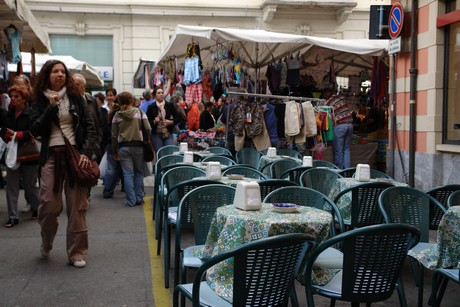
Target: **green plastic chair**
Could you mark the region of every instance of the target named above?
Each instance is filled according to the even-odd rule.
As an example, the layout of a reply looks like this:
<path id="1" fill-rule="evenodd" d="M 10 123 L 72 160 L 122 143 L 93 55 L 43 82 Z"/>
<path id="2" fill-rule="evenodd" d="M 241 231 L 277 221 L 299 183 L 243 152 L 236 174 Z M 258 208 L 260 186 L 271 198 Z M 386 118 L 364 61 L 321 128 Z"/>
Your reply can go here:
<path id="1" fill-rule="evenodd" d="M 336 172 L 329 169 L 313 168 L 303 172 L 300 176 L 299 181 L 300 179 L 300 185 L 306 187 L 311 188 L 320 192 L 328 196 L 332 188 L 338 178 L 342 178 L 343 177 Z"/>
<path id="2" fill-rule="evenodd" d="M 460 206 L 460 190 L 452 193 L 449 197 L 447 203 L 447 208 L 449 208 L 453 206 Z"/>
<path id="3" fill-rule="evenodd" d="M 212 153 L 216 154 L 223 155 L 233 156 L 231 152 L 231 151 L 226 148 L 216 146 L 218 147 L 209 147 L 207 150 Z"/>
<path id="4" fill-rule="evenodd" d="M 397 288 L 401 306 L 407 306 L 402 283 L 400 276 L 402 267 L 409 249 L 416 245 L 420 238 L 420 231 L 415 227 L 410 225 L 396 224 L 379 224 L 355 229 L 336 236 L 324 242 L 314 249 L 307 262 L 306 267 L 305 285 L 308 307 L 315 307 L 313 295 L 317 294 L 331 299 L 331 306 L 335 305 L 336 300 L 351 302 L 353 306 L 359 306 L 359 302 L 369 304 L 373 302 L 383 301 L 391 297 L 395 288 Z M 313 267 L 320 254 L 330 247 L 338 244 L 342 246 L 344 267 L 330 281 L 323 285 L 316 285 L 312 283 Z"/>
<path id="5" fill-rule="evenodd" d="M 312 168 L 313 167 L 303 166 L 299 166 L 287 170 L 282 173 L 281 175 L 281 179 L 286 179 L 297 183 L 300 184 L 300 176 L 303 172 Z"/>
<path id="6" fill-rule="evenodd" d="M 164 197 L 163 192 L 160 188 L 161 177 L 163 173 L 163 168 L 169 165 L 179 164 L 183 162 L 183 156 L 179 155 L 168 155 L 157 159 L 154 168 L 154 191 L 153 195 L 154 197 L 152 201 L 153 207 L 153 212 L 152 219 L 154 220 L 159 214 L 160 206 L 159 200 Z M 156 239 L 158 239 L 158 231 L 156 234 Z"/>
<path id="7" fill-rule="evenodd" d="M 192 190 L 183 197 L 180 202 L 177 213 L 177 219 L 175 237 L 175 244 L 174 287 L 179 283 L 184 283 L 186 280 L 186 271 L 187 267 L 193 267 L 197 268 L 204 262 L 199 258 L 192 255 L 194 251 L 203 247 L 205 243 L 213 217 L 218 207 L 232 204 L 236 189 L 230 186 L 217 184 L 211 184 L 199 187 Z M 182 244 L 182 230 L 193 227 L 194 245 L 183 249 Z M 179 271 L 180 273 L 180 282 L 179 279 Z"/>
<path id="8" fill-rule="evenodd" d="M 269 176 L 273 179 L 280 179 L 282 178 L 282 174 L 287 170 L 297 167 L 301 166 L 301 162 L 299 162 L 293 159 L 279 159 L 270 164 L 270 172 L 271 176 Z"/>
<path id="9" fill-rule="evenodd" d="M 333 169 L 339 169 L 339 167 L 332 163 L 327 161 L 321 160 L 313 160 L 312 163 L 313 167 L 325 167 Z"/>
<path id="10" fill-rule="evenodd" d="M 261 198 L 262 200 L 271 192 L 275 190 L 283 187 L 294 186 L 298 186 L 298 184 L 292 181 L 280 179 L 268 179 L 264 180 L 259 180 L 258 182 L 260 189 Z"/>
<path id="11" fill-rule="evenodd" d="M 225 185 L 225 184 L 215 180 L 201 179 L 191 179 L 179 183 L 170 188 L 165 199 L 164 209 L 165 211 L 163 222 L 164 257 L 165 281 L 165 288 L 169 288 L 169 279 L 170 257 L 171 249 L 170 251 L 171 239 L 171 229 L 173 225 L 176 225 L 177 221 L 177 216 L 178 204 L 173 204 L 170 209 L 169 203 L 173 195 L 180 200 L 189 192 L 194 189 L 201 186 L 211 184 L 218 184 Z M 161 234 L 158 239 L 157 254 L 161 247 Z M 190 215 L 189 224 L 193 223 Z"/>
<path id="12" fill-rule="evenodd" d="M 206 176 L 206 171 L 190 165 L 183 165 L 179 166 L 171 165 L 166 167 L 170 169 L 167 169 L 161 177 L 160 184 L 160 190 L 162 193 L 159 200 L 159 210 L 158 219 L 156 219 L 156 231 L 160 239 L 162 233 L 165 210 L 166 197 L 169 190 L 178 183 L 198 177 Z M 180 200 L 178 194 L 171 194 L 169 197 L 169 201 L 174 204 L 178 205 Z M 157 255 L 161 254 L 160 253 L 161 247 L 161 239 L 158 242 L 157 251 Z"/>
<path id="13" fill-rule="evenodd" d="M 444 207 L 448 207 L 448 199 L 451 194 L 456 191 L 460 190 L 460 185 L 456 184 L 448 184 L 450 185 L 445 185 L 433 188 L 425 192 L 440 202 Z M 430 230 L 436 230 L 442 217 L 443 213 L 437 209 L 438 207 L 431 204 L 430 209 L 430 216 L 433 218 L 430 222 Z"/>
<path id="14" fill-rule="evenodd" d="M 393 186 L 392 184 L 380 182 L 371 182 L 369 183 L 365 183 L 345 189 L 339 192 L 333 201 L 337 204 L 340 198 L 344 195 L 351 192 L 351 219 L 349 223 L 350 228 L 355 228 L 385 223 L 378 204 L 379 196 L 384 190 Z"/>
<path id="15" fill-rule="evenodd" d="M 284 155 L 299 159 L 300 160 L 304 159 L 303 158 L 302 154 L 301 154 L 297 151 L 293 149 L 289 148 L 282 148 L 277 150 L 277 155 Z"/>
<path id="16" fill-rule="evenodd" d="M 356 171 L 356 167 L 352 167 L 344 169 L 343 169 L 338 172 L 337 173 L 341 175 L 343 177 L 348 178 L 352 178 Z"/>
<path id="17" fill-rule="evenodd" d="M 271 165 L 276 161 L 271 161 L 269 162 L 259 169 L 259 171 L 263 173 L 266 178 L 271 178 L 271 174 L 270 169 Z M 275 179 L 274 177 L 273 179 Z"/>
<path id="18" fill-rule="evenodd" d="M 196 273 L 193 282 L 189 284 L 180 284 L 175 288 L 173 296 L 173 306 L 177 307 L 179 303 L 179 293 L 192 301 L 193 306 L 217 306 L 221 307 L 240 306 L 287 306 L 294 283 L 294 279 L 303 259 L 305 254 L 316 245 L 311 235 L 298 234 L 285 234 L 253 241 L 239 246 L 229 251 L 213 257 L 203 264 Z M 208 269 L 216 264 L 231 259 L 233 263 L 233 304 L 219 297 L 209 286 L 206 281 L 202 281 Z"/>
<path id="19" fill-rule="evenodd" d="M 430 215 L 430 202 L 439 207 L 439 209 L 444 214 L 446 210 L 438 201 L 429 195 L 419 190 L 408 187 L 397 186 L 384 190 L 379 197 L 379 207 L 384 217 L 385 223 L 403 223 L 415 226 L 420 230 L 421 236 L 420 243 L 410 251 L 415 253 L 433 246 L 433 243 L 429 243 L 429 231 L 431 218 Z M 419 289 L 418 294 L 418 306 L 423 306 L 423 283 L 424 267 L 414 258 L 410 256 L 415 282 Z"/>
<path id="20" fill-rule="evenodd" d="M 218 162 L 222 165 L 230 166 L 238 164 L 233 160 L 233 159 L 227 156 L 219 155 L 212 155 L 214 156 L 210 156 L 203 159 L 202 162 L 206 162 L 213 161 Z"/>
<path id="21" fill-rule="evenodd" d="M 248 164 L 252 166 L 257 169 L 259 164 L 260 156 L 261 158 L 261 153 L 259 152 L 254 148 L 242 148 L 236 152 L 236 159 L 238 164 Z"/>
<path id="22" fill-rule="evenodd" d="M 255 169 L 251 167 L 245 166 L 236 165 L 223 170 L 222 175 L 225 176 L 232 174 L 239 174 L 244 175 L 244 177 L 257 179 L 260 180 L 265 180 L 266 178 L 262 173 Z"/>
<path id="23" fill-rule="evenodd" d="M 177 152 L 179 152 L 179 146 L 175 145 L 166 145 L 157 150 L 157 159 L 159 159 L 167 155 L 171 155 Z"/>

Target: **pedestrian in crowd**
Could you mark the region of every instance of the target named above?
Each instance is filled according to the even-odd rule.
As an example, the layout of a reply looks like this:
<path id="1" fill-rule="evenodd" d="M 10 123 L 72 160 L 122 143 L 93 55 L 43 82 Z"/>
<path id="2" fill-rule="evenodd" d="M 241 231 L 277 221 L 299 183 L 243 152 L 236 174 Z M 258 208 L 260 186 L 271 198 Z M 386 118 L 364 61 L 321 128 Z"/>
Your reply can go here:
<path id="1" fill-rule="evenodd" d="M 112 88 L 112 89 L 106 91 L 106 99 L 110 108 L 108 112 L 108 118 L 107 122 L 108 126 L 108 130 L 106 142 L 107 146 L 106 147 L 107 162 L 106 169 L 103 180 L 104 185 L 103 192 L 103 198 L 112 198 L 119 178 L 123 177 L 120 162 L 114 159 L 111 143 L 112 139 L 111 136 L 112 120 L 115 114 L 119 110 L 119 105 L 115 102 L 115 98 L 117 93 L 116 89 Z M 121 179 L 122 186 L 122 190 L 124 190 L 123 185 L 123 180 Z"/>
<path id="2" fill-rule="evenodd" d="M 349 168 L 350 166 L 350 149 L 353 132 L 353 121 L 352 112 L 346 100 L 345 96 L 341 95 L 334 95 L 334 91 L 331 87 L 323 90 L 323 95 L 326 100 L 325 106 L 329 106 L 332 107 L 332 117 L 334 125 L 334 132 L 333 147 L 335 163 L 340 169 Z"/>
<path id="3" fill-rule="evenodd" d="M 212 113 L 216 121 L 218 121 L 222 113 L 224 104 L 225 104 L 226 99 L 225 95 L 222 95 L 215 101 L 214 106 L 213 113 Z"/>
<path id="4" fill-rule="evenodd" d="M 226 148 L 230 150 L 233 156 L 234 155 L 236 154 L 235 145 L 235 136 L 232 129 L 231 130 L 228 124 L 229 122 L 229 118 L 233 111 L 235 104 L 236 103 L 232 100 L 234 99 L 230 99 L 225 102 L 225 103 L 222 109 L 222 113 L 220 117 L 220 119 L 223 125 L 225 133 L 226 144 Z"/>
<path id="5" fill-rule="evenodd" d="M 32 112 L 30 117 L 32 124 L 30 131 L 36 137 L 41 136 L 42 143 L 40 159 L 41 166 L 38 216 L 38 220 L 41 226 L 41 235 L 42 239 L 41 254 L 43 258 L 48 258 L 53 247 L 53 243 L 58 227 L 58 217 L 63 209 L 62 191 L 64 191 L 67 210 L 68 223 L 66 231 L 66 247 L 69 264 L 79 268 L 85 267 L 88 248 L 88 230 L 86 220 L 86 212 L 89 204 L 87 197 L 81 197 L 87 194 L 87 187 L 82 186 L 73 178 L 73 174 L 69 169 L 63 134 L 67 137 L 72 145 L 76 146 L 81 154 L 79 166 L 83 168 L 89 167 L 91 163 L 90 158 L 94 155 L 93 147 L 97 140 L 96 130 L 88 106 L 77 89 L 68 69 L 62 61 L 56 60 L 49 60 L 43 66 L 34 85 L 33 94 Z"/>
<path id="6" fill-rule="evenodd" d="M 187 115 L 185 110 L 183 106 L 183 97 L 179 96 L 174 96 L 171 101 L 172 103 L 175 107 L 178 114 L 179 121 L 177 125 L 179 131 L 180 130 L 185 130 L 187 127 Z"/>
<path id="7" fill-rule="evenodd" d="M 38 176 L 38 159 L 31 161 L 22 161 L 19 167 L 14 170 L 7 167 L 7 177 L 6 196 L 8 212 L 8 220 L 4 227 L 9 228 L 13 227 L 19 223 L 18 205 L 18 201 L 20 186 L 19 181 L 22 176 L 23 180 L 23 185 L 25 197 L 31 206 L 32 214 L 32 219 L 37 219 L 37 212 L 39 204 L 38 193 L 38 189 L 36 185 Z M 30 91 L 24 86 L 13 85 L 8 89 L 8 93 L 11 99 L 10 106 L 2 127 L 2 138 L 6 143 L 10 142 L 14 134 L 16 133 L 15 139 L 18 144 L 18 150 L 28 142 L 35 140 L 29 131 L 31 125 L 30 114 Z"/>
<path id="8" fill-rule="evenodd" d="M 103 106 L 109 112 L 112 107 L 117 93 L 116 89 L 112 88 L 106 90 L 105 100 Z"/>
<path id="9" fill-rule="evenodd" d="M 164 93 L 162 87 L 156 87 L 153 91 L 155 102 L 150 105 L 147 110 L 147 115 L 151 128 L 151 138 L 153 147 L 156 152 L 162 147 L 168 145 L 175 145 L 173 134 L 173 126 L 178 123 L 178 115 L 175 106 L 171 103 L 167 103 L 164 99 Z"/>
<path id="10" fill-rule="evenodd" d="M 108 122 L 108 111 L 107 109 L 103 107 L 105 99 L 105 95 L 100 92 L 94 95 L 95 98 L 98 106 L 101 117 L 102 134 L 102 138 L 101 142 L 99 146 L 101 149 L 102 156 L 106 151 L 107 145 L 109 141 L 107 141 L 111 138 L 110 131 L 111 127 L 111 123 Z"/>
<path id="11" fill-rule="evenodd" d="M 146 114 L 140 109 L 135 106 L 136 98 L 130 93 L 125 91 L 117 95 L 116 102 L 120 107 L 113 117 L 112 126 L 112 150 L 115 160 L 120 161 L 123 174 L 123 178 L 126 196 L 126 201 L 125 206 L 130 207 L 143 204 L 144 190 L 144 173 L 143 134 L 140 132 L 143 124 L 145 131 L 145 135 L 150 135 L 150 126 Z"/>
<path id="12" fill-rule="evenodd" d="M 150 105 L 156 101 L 153 99 L 152 98 L 151 90 L 149 89 L 145 89 L 142 95 L 143 99 L 140 106 L 138 107 L 145 113 L 146 113 L 149 106 Z"/>
<path id="13" fill-rule="evenodd" d="M 188 125 L 188 129 L 191 131 L 195 131 L 199 129 L 200 127 L 200 112 L 201 114 L 199 107 L 198 102 L 193 101 L 188 101 L 187 103 L 188 107 L 187 120 Z"/>
<path id="14" fill-rule="evenodd" d="M 212 113 L 213 112 L 214 104 L 211 102 L 207 102 L 205 105 L 205 109 L 200 115 L 200 129 L 204 131 L 215 129 L 216 121 Z"/>

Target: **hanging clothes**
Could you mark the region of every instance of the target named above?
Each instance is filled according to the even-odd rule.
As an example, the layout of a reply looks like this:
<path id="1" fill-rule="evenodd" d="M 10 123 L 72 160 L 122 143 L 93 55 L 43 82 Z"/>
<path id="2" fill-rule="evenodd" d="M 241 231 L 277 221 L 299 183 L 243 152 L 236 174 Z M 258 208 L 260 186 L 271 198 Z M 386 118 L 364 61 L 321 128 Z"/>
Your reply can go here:
<path id="1" fill-rule="evenodd" d="M 286 104 L 285 119 L 284 117 L 285 132 L 286 136 L 294 136 L 300 133 L 301 124 L 300 119 L 300 108 L 297 102 L 295 101 L 287 101 Z"/>
<path id="2" fill-rule="evenodd" d="M 290 86 L 296 86 L 300 85 L 300 69 L 301 65 L 300 54 L 297 54 L 296 58 L 291 55 L 291 56 L 286 59 L 286 64 L 288 69 L 287 72 L 286 84 Z"/>
<path id="3" fill-rule="evenodd" d="M 22 37 L 22 32 L 13 25 L 11 25 L 4 29 L 4 31 L 10 45 L 6 47 L 9 49 L 7 53 L 7 60 L 12 63 L 17 63 L 21 61 L 20 44 Z"/>

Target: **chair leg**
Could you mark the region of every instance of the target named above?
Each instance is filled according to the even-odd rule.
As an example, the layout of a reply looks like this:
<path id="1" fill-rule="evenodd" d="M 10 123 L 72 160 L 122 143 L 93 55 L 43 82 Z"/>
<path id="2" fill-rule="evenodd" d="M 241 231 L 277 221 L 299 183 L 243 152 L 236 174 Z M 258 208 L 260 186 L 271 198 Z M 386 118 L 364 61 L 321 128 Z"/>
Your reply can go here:
<path id="1" fill-rule="evenodd" d="M 167 219 L 167 213 L 165 213 L 162 207 L 163 207 L 162 201 L 161 203 L 160 201 L 158 205 L 159 207 L 159 213 L 157 217 L 156 227 L 157 237 L 158 242 L 157 243 L 157 255 L 160 255 L 161 249 L 161 244 L 163 227 L 165 216 Z"/>
<path id="2" fill-rule="evenodd" d="M 165 282 L 165 288 L 169 288 L 169 277 L 170 261 L 169 248 L 170 242 L 167 237 L 170 237 L 169 232 L 170 230 L 168 222 L 165 219 L 164 224 L 164 228 L 163 232 L 164 236 L 164 250 L 163 254 L 164 258 L 164 266 L 165 276 L 164 274 Z"/>
<path id="3" fill-rule="evenodd" d="M 396 287 L 397 288 L 400 305 L 400 306 L 405 307 L 407 307 L 407 303 L 405 295 L 404 288 L 401 277 L 399 277 L 397 282 Z"/>
<path id="4" fill-rule="evenodd" d="M 291 301 L 291 305 L 294 307 L 299 307 L 299 304 L 295 287 L 295 286 L 293 283 L 289 296 Z"/>
<path id="5" fill-rule="evenodd" d="M 432 307 L 439 307 L 449 280 L 445 277 L 439 274 L 435 273 L 433 277 L 432 290 L 429 303 Z"/>
<path id="6" fill-rule="evenodd" d="M 418 306 L 421 307 L 423 306 L 423 297 L 424 279 L 424 269 L 423 265 L 419 264 L 419 266 L 420 266 L 418 270 L 419 272 L 419 277 L 418 298 Z"/>
<path id="7" fill-rule="evenodd" d="M 178 306 L 179 293 L 178 288 L 174 288 L 173 297 L 173 307 L 178 307 L 179 305 Z M 184 306 L 183 304 L 182 306 Z"/>
<path id="8" fill-rule="evenodd" d="M 330 307 L 335 307 L 336 300 L 335 299 L 331 299 L 330 303 Z"/>

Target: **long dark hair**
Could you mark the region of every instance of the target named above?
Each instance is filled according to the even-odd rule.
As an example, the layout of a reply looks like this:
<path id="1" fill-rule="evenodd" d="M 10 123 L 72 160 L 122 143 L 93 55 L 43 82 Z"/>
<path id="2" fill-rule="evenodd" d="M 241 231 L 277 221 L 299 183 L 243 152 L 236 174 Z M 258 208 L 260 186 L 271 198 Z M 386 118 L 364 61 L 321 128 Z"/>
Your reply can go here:
<path id="1" fill-rule="evenodd" d="M 52 59 L 54 60 L 49 60 L 44 64 L 39 73 L 36 80 L 35 84 L 33 88 L 33 100 L 39 100 L 39 97 L 42 97 L 44 91 L 50 88 L 50 77 L 53 67 L 57 64 L 62 64 L 65 70 L 66 79 L 65 86 L 67 89 L 67 95 L 70 97 L 75 97 L 79 95 L 78 89 L 75 85 L 73 78 L 66 65 L 62 61 Z"/>

